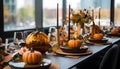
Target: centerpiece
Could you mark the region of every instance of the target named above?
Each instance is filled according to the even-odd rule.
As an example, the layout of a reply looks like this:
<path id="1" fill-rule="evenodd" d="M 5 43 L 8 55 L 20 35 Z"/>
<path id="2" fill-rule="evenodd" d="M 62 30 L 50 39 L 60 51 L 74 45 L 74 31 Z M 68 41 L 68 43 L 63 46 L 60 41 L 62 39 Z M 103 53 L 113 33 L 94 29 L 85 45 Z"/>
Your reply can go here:
<path id="1" fill-rule="evenodd" d="M 93 19 L 88 10 L 87 9 L 74 11 L 74 10 L 71 9 L 71 12 L 70 15 L 71 13 L 70 18 L 70 22 L 77 27 L 76 33 L 77 31 L 78 33 L 78 35 L 83 34 L 85 34 L 85 24 L 89 24 L 92 20 L 93 22 Z M 69 19 L 68 21 L 68 17 L 66 20 L 66 23 L 68 23 Z M 80 33 L 81 32 L 83 33 Z"/>

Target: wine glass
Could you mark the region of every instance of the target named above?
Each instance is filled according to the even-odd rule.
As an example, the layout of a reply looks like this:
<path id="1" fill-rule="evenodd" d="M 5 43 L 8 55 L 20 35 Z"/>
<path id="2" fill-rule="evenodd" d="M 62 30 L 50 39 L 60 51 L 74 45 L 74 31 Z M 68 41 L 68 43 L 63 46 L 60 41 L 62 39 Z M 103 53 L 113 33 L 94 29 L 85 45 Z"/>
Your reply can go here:
<path id="1" fill-rule="evenodd" d="M 53 47 L 57 42 L 57 35 L 56 28 L 54 27 L 50 27 L 49 30 L 48 36 L 50 40 L 50 45 Z"/>
<path id="2" fill-rule="evenodd" d="M 20 49 L 21 47 L 20 43 L 24 43 L 23 34 L 23 32 L 14 32 L 14 42 L 13 42 L 16 47 L 16 49 Z"/>
<path id="3" fill-rule="evenodd" d="M 12 43 L 13 39 L 11 38 L 6 38 L 5 41 L 5 51 L 12 54 L 13 53 L 15 52 L 15 49 L 13 44 Z"/>
<path id="4" fill-rule="evenodd" d="M 80 30 L 80 35 L 82 36 L 83 44 L 84 45 L 90 34 L 90 33 L 86 27 L 83 31 L 82 27 Z"/>

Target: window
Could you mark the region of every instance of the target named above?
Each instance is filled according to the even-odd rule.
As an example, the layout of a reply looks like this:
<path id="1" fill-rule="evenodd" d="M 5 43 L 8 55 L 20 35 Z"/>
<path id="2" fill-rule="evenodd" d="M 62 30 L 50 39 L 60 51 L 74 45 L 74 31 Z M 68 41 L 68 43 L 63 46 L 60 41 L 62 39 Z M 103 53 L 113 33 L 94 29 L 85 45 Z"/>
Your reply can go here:
<path id="1" fill-rule="evenodd" d="M 110 26 L 110 0 L 94 0 L 93 4 L 94 2 L 94 6 L 93 6 L 95 10 L 94 13 L 95 13 L 95 17 L 94 15 L 96 23 L 100 24 L 102 26 Z"/>
<path id="2" fill-rule="evenodd" d="M 39 4 L 43 3 L 43 8 L 40 8 L 41 9 L 43 9 L 38 11 L 44 11 L 41 14 L 44 16 L 40 16 L 39 20 L 42 20 L 39 22 L 43 24 L 35 24 L 36 21 L 35 20 L 36 16 L 35 11 L 35 2 L 33 2 L 37 0 L 3 0 L 4 8 L 4 31 L 21 30 L 28 29 L 32 29 L 36 27 L 36 25 L 40 25 L 44 27 L 56 26 L 57 22 L 57 17 L 56 19 L 57 15 L 56 16 L 57 12 L 57 2 L 59 5 L 59 25 L 62 25 L 63 19 L 61 18 L 65 18 L 66 14 L 68 14 L 68 5 L 70 4 L 72 9 L 76 10 L 81 9 L 89 9 L 87 10 L 92 11 L 94 8 L 94 15 L 95 23 L 98 24 L 99 24 L 100 21 L 100 25 L 105 25 L 109 26 L 110 24 L 110 1 L 112 0 L 43 0 L 38 2 L 42 2 L 41 3 L 37 3 Z M 67 10 L 63 12 L 63 9 L 65 9 Z M 37 13 L 37 16 L 39 16 L 39 13 Z M 40 5 L 39 6 L 37 5 L 38 7 L 38 9 Z M 100 12 L 100 16 L 99 14 Z M 117 15 L 116 17 L 118 17 Z M 66 5 L 63 5 L 64 4 Z M 116 21 L 117 23 L 117 20 Z"/>
<path id="3" fill-rule="evenodd" d="M 59 25 L 62 25 L 62 0 L 43 0 L 43 27 L 56 26 L 57 24 L 57 2 L 59 5 Z"/>
<path id="4" fill-rule="evenodd" d="M 81 4 L 80 0 L 74 0 L 76 1 L 72 0 L 67 0 L 67 9 L 69 4 L 70 6 L 71 4 L 71 8 L 76 10 L 80 9 L 80 2 Z"/>
<path id="5" fill-rule="evenodd" d="M 76 1 L 72 0 L 67 0 L 67 9 L 69 4 L 70 4 L 72 9 L 74 10 L 85 9 L 89 10 L 89 12 L 93 12 L 91 11 L 94 10 L 94 17 L 95 23 L 99 25 L 99 21 L 100 23 L 100 25 L 109 26 L 110 24 L 110 0 L 74 0 Z"/>
<path id="6" fill-rule="evenodd" d="M 4 31 L 20 30 L 27 29 L 35 28 L 35 17 L 34 10 L 35 12 L 34 5 L 34 0 L 3 0 L 4 4 L 3 2 L 4 6 Z"/>
<path id="7" fill-rule="evenodd" d="M 114 20 L 115 18 L 114 22 L 115 26 L 120 26 L 120 13 L 119 15 L 120 9 L 120 0 L 115 0 L 115 9 Z"/>

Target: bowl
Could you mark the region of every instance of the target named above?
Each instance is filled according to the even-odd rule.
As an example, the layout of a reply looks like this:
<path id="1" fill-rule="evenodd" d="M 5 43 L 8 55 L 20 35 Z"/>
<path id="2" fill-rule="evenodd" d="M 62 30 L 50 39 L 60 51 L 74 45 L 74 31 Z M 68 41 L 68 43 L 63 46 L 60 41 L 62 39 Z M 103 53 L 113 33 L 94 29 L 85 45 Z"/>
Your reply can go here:
<path id="1" fill-rule="evenodd" d="M 88 46 L 83 46 L 79 48 L 70 48 L 66 46 L 60 46 L 60 48 L 63 52 L 72 53 L 82 53 L 87 51 L 88 50 Z"/>
<path id="2" fill-rule="evenodd" d="M 105 38 L 101 39 L 103 40 L 99 40 L 91 39 L 87 39 L 91 42 L 98 43 L 105 43 L 109 40 Z"/>
<path id="3" fill-rule="evenodd" d="M 116 34 L 107 33 L 107 36 L 115 36 L 120 37 L 120 33 Z"/>

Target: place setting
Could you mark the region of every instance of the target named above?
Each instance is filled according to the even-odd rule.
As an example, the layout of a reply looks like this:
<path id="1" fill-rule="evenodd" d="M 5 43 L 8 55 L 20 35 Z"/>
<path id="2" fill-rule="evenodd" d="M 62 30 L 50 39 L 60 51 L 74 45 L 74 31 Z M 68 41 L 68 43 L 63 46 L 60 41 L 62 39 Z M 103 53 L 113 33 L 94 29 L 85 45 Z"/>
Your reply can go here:
<path id="1" fill-rule="evenodd" d="M 87 55 L 92 54 L 92 51 L 87 48 L 89 47 L 86 46 L 80 49 L 73 49 L 66 47 L 62 47 L 62 45 L 60 49 L 56 51 L 57 54 L 65 56 L 83 56 Z"/>
<path id="2" fill-rule="evenodd" d="M 108 37 L 115 38 L 119 38 L 120 36 L 120 28 L 114 28 L 110 30 L 111 31 L 107 33 L 106 36 Z"/>
<path id="3" fill-rule="evenodd" d="M 4 57 L 7 58 L 2 60 L 2 58 L 0 58 L 0 59 L 3 63 L 5 66 L 5 64 L 10 66 L 11 68 L 16 69 L 40 69 L 38 68 L 42 69 L 40 68 L 45 69 L 49 69 L 49 68 L 51 69 L 56 68 L 57 64 L 55 64 L 49 59 L 44 57 L 46 50 L 47 52 L 50 47 L 48 36 L 45 33 L 37 31 L 35 31 L 31 33 L 25 38 L 25 42 L 20 42 L 20 44 L 18 40 L 16 41 L 10 42 L 9 44 L 9 39 L 6 39 L 5 45 L 4 47 L 7 52 L 9 51 L 9 56 Z M 13 39 L 17 39 L 16 37 L 16 33 L 15 35 L 15 38 Z M 36 39 L 33 38 L 38 38 Z M 12 49 L 14 50 L 11 50 Z M 0 56 L 1 57 L 1 54 Z M 4 61 L 6 62 L 3 62 Z"/>
<path id="4" fill-rule="evenodd" d="M 56 41 L 50 40 L 50 45 L 53 47 L 50 48 L 48 53 L 47 54 L 47 55 L 51 55 L 49 54 L 56 56 L 61 56 L 69 58 L 80 58 L 80 56 L 83 56 L 92 54 L 92 49 L 91 51 L 87 45 L 84 45 L 84 43 L 83 39 L 80 39 L 75 36 L 76 37 L 72 36 L 68 37 L 70 38 L 66 37 L 66 33 L 62 33 L 62 35 L 59 35 L 59 39 L 55 40 Z M 62 30 L 59 31 L 63 32 L 65 30 L 60 31 Z"/>
<path id="5" fill-rule="evenodd" d="M 14 55 L 12 60 L 7 63 L 13 68 L 18 69 L 35 69 L 33 68 L 37 69 L 42 68 L 48 69 L 50 66 L 52 62 L 51 60 L 43 58 L 41 53 L 37 51 L 34 51 L 30 50 L 32 51 L 27 51 L 26 54 L 23 54 L 17 53 Z M 34 57 L 33 59 L 32 57 L 32 53 Z M 31 56 L 30 57 L 30 55 L 31 55 Z M 38 56 L 37 57 L 37 55 L 38 55 Z M 29 61 L 29 59 L 30 59 L 30 60 Z"/>
<path id="6" fill-rule="evenodd" d="M 25 46 L 20 46 L 20 47 L 17 52 L 18 53 L 15 53 L 11 56 L 13 56 L 12 60 L 8 62 L 9 66 L 16 69 L 59 69 L 59 65 L 53 63 L 50 59 L 45 57 L 47 55 L 46 52 L 48 52 L 50 47 L 51 47 L 52 44 L 49 42 L 49 39 L 47 35 L 43 32 L 38 31 L 34 31 L 32 32 L 25 38 L 25 44 L 23 43 L 24 44 L 21 44 Z M 21 45 L 20 43 L 19 45 Z"/>
<path id="7" fill-rule="evenodd" d="M 60 30 L 62 29 L 60 28 L 59 32 L 60 31 L 59 39 L 56 40 L 56 42 L 51 40 L 50 43 L 52 43 L 51 51 L 52 50 L 51 52 L 53 52 L 53 55 L 57 56 L 61 56 L 69 58 L 80 58 L 80 56 L 83 56 L 92 54 L 92 49 L 91 51 L 87 45 L 84 45 L 84 40 L 82 39 L 77 38 L 76 35 L 78 34 L 72 34 L 72 35 L 71 34 L 67 34 L 65 33 L 65 29 Z M 73 33 L 73 28 L 72 31 Z M 71 35 L 70 37 L 69 35 L 70 35 Z M 61 33 L 62 32 L 64 33 Z M 48 54 L 49 56 L 49 53 Z"/>
<path id="8" fill-rule="evenodd" d="M 85 42 L 86 44 L 95 45 L 108 45 L 112 43 L 109 41 L 110 40 L 106 38 L 103 33 L 97 33 L 92 36 L 94 37 L 89 37 Z"/>
<path id="9" fill-rule="evenodd" d="M 83 45 L 83 41 L 79 39 L 72 39 L 68 40 L 63 40 L 65 41 L 61 40 L 58 42 L 60 42 L 59 46 L 58 44 L 53 46 L 52 49 L 54 51 L 55 55 L 58 55 L 70 58 L 80 58 L 80 56 L 83 56 L 92 54 L 92 50 L 90 50 L 88 46 Z M 61 37 L 60 36 L 60 38 L 61 38 Z M 62 36 L 62 38 L 63 38 L 63 37 Z"/>

